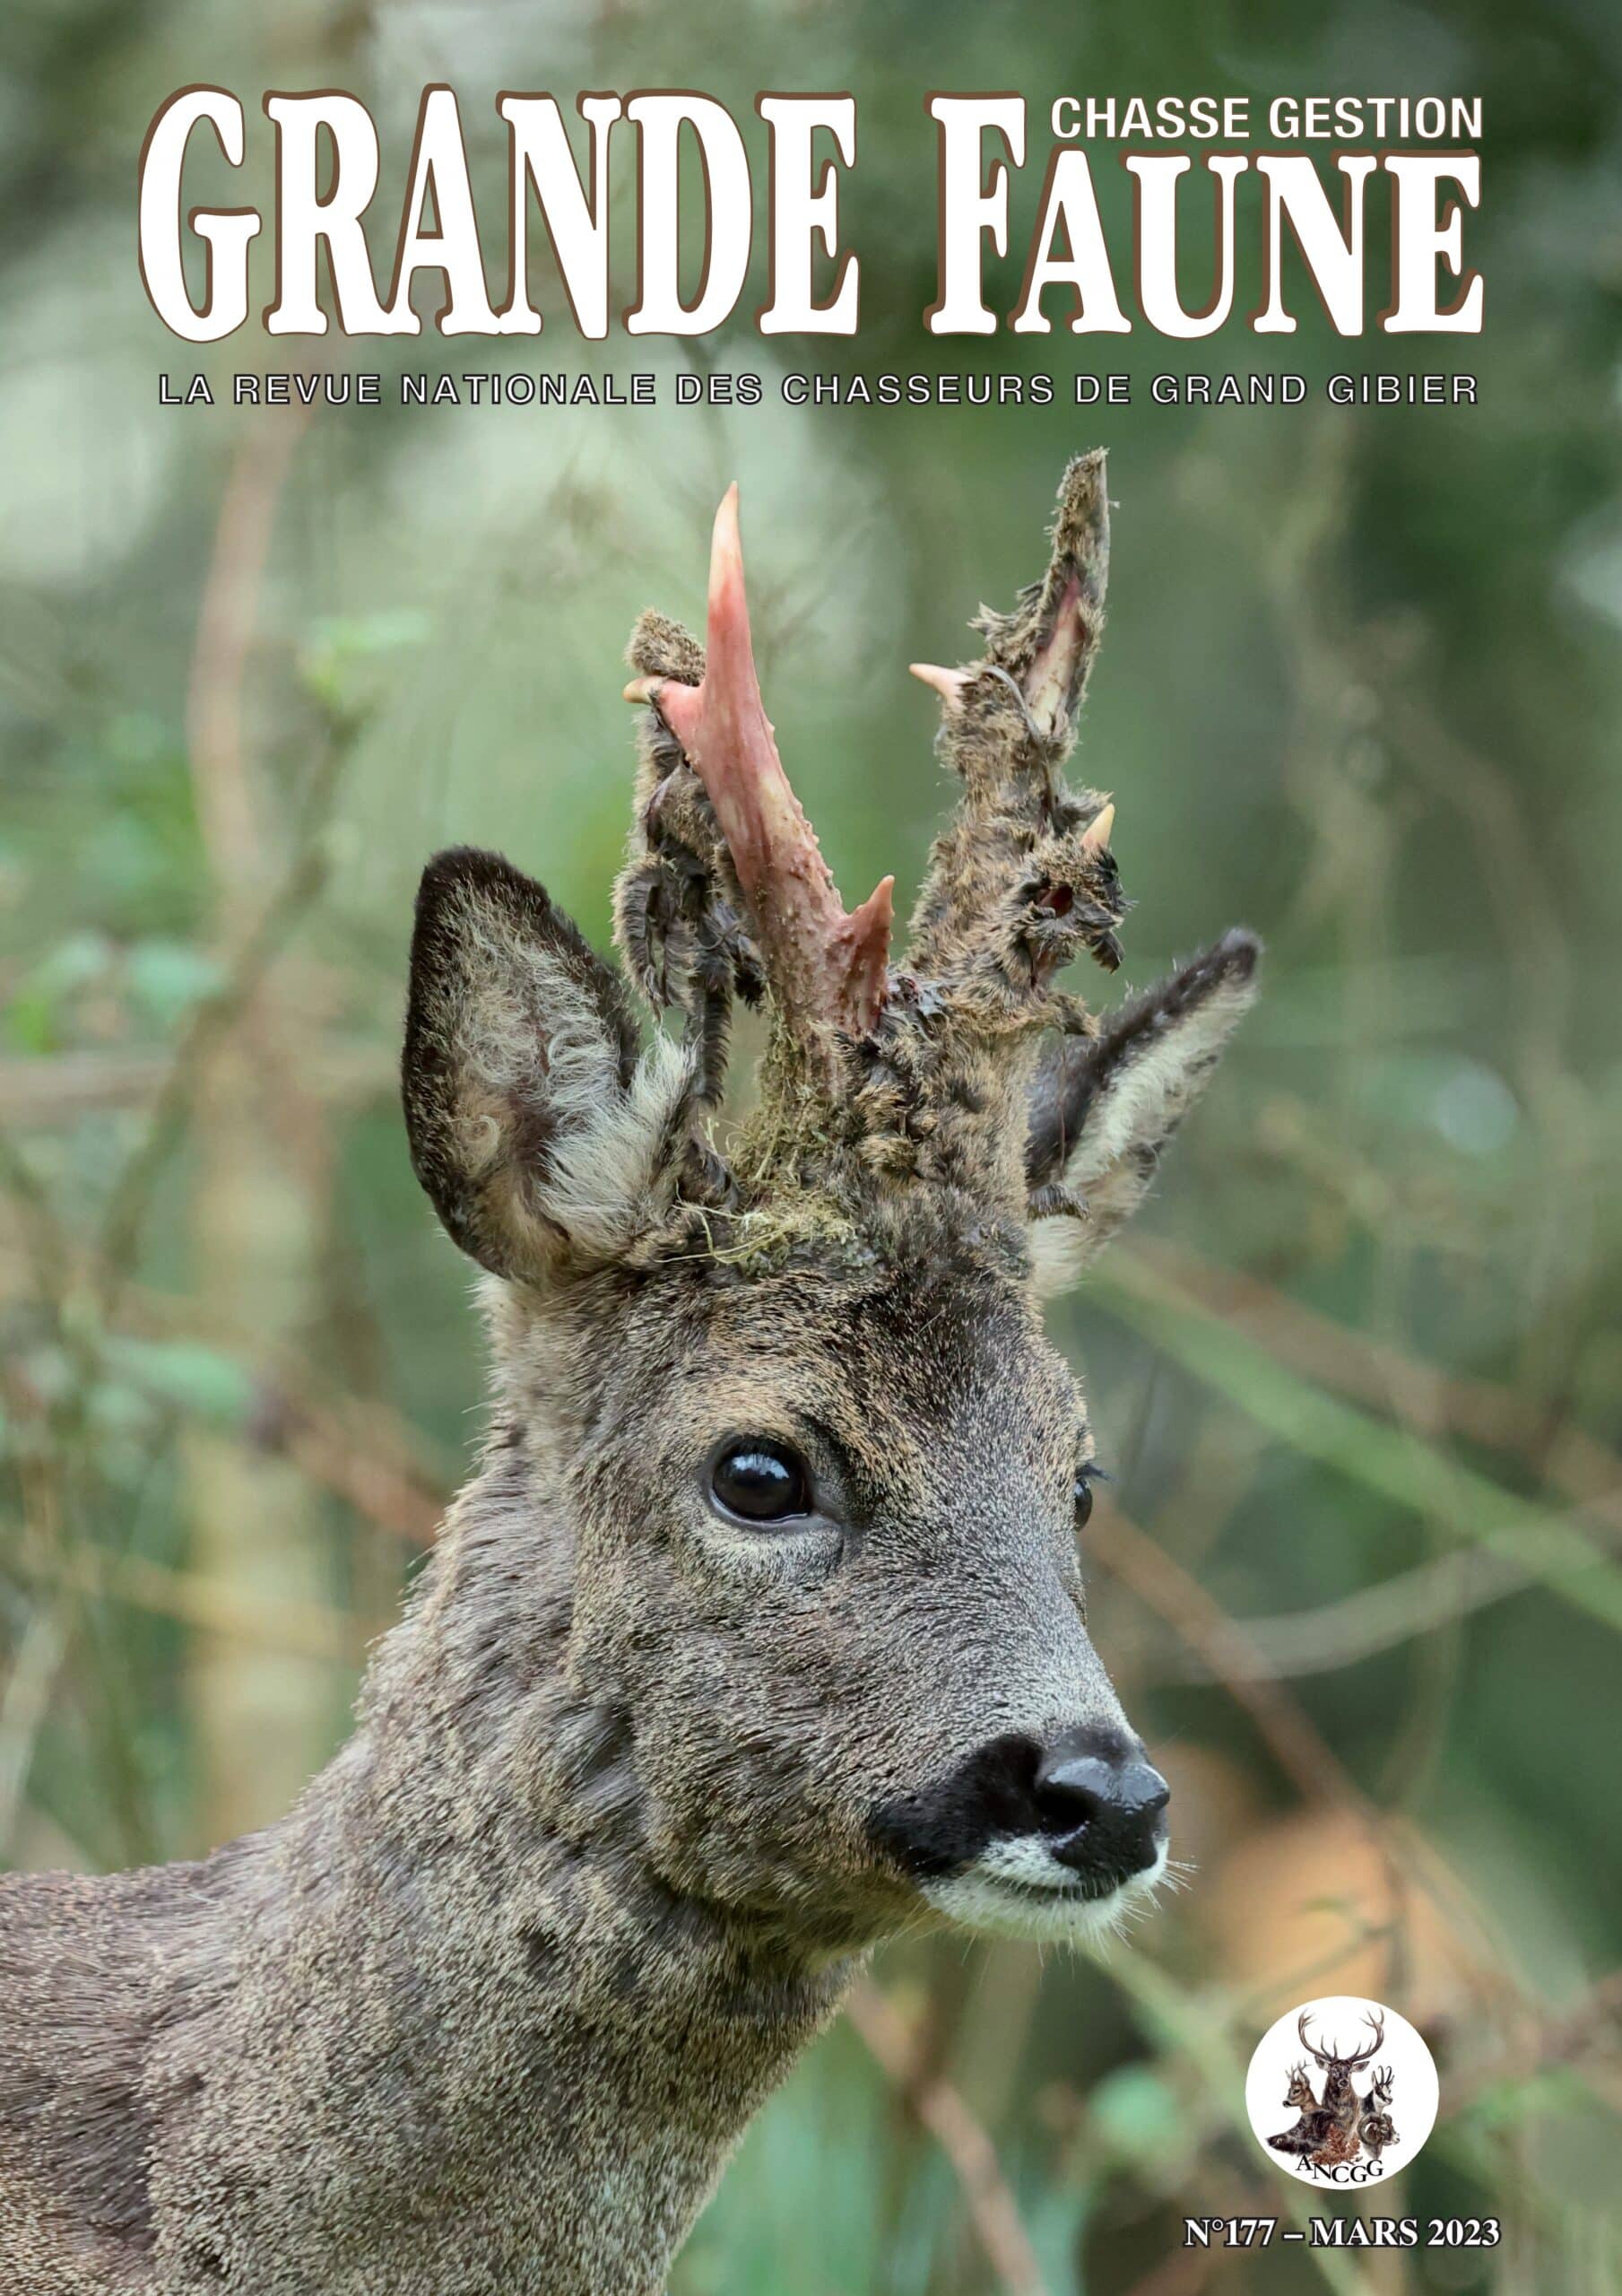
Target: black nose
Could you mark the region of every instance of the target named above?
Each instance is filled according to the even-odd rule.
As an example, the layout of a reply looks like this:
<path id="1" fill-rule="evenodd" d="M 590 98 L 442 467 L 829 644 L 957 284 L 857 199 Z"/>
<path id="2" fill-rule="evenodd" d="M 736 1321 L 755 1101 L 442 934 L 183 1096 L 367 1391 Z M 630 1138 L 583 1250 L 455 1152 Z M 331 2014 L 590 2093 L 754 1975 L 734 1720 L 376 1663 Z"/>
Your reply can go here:
<path id="1" fill-rule="evenodd" d="M 1167 1833 L 1164 1815 L 1170 1794 L 1164 1778 L 1145 1761 L 1141 1746 L 1113 1731 L 1085 1726 L 1063 1734 L 1043 1752 L 1034 1779 L 1034 1797 L 1040 1825 L 1053 1856 L 1082 1875 L 1121 1880 L 1151 1866 Z"/>

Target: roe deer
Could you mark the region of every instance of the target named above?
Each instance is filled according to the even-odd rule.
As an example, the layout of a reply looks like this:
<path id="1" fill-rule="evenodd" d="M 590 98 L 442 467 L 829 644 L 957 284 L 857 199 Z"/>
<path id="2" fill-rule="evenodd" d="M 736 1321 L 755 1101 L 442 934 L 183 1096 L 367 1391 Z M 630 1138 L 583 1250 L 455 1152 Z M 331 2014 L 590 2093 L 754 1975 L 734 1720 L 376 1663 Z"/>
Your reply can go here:
<path id="1" fill-rule="evenodd" d="M 716 517 L 706 650 L 672 622 L 647 614 L 629 642 L 642 750 L 630 857 L 617 891 L 617 939 L 636 988 L 680 1025 L 641 1044 L 625 986 L 535 883 L 490 853 L 445 852 L 423 876 L 412 952 L 403 1090 L 413 1164 L 451 1237 L 481 1266 L 496 1370 L 489 1440 L 399 1624 L 376 1653 L 353 1739 L 282 1822 L 189 1866 L 0 1884 L 0 2285 L 12 2295 L 642 2296 L 655 2290 L 750 2116 L 838 2004 L 874 1942 L 922 1918 L 1055 1941 L 1089 1935 L 1151 1893 L 1166 1863 L 1166 1796 L 1088 1638 L 1077 1531 L 1088 1512 L 1093 1444 L 1079 1386 L 1041 1330 L 1039 1290 L 1081 1265 L 1132 1212 L 1253 990 L 1258 944 L 1235 932 L 1100 1026 L 1054 978 L 1082 949 L 1115 969 L 1124 901 L 1109 840 L 1114 806 L 1059 778 L 1102 622 L 1108 539 L 1102 454 L 1065 474 L 1046 570 L 1007 614 L 983 614 L 984 657 L 961 670 L 919 667 L 943 703 L 938 752 L 962 791 L 932 857 L 903 966 L 889 962 L 889 882 L 847 916 L 783 771 L 753 670 L 733 491 Z M 736 996 L 770 1008 L 756 1109 L 731 1135 L 714 1136 L 731 1008 Z"/>

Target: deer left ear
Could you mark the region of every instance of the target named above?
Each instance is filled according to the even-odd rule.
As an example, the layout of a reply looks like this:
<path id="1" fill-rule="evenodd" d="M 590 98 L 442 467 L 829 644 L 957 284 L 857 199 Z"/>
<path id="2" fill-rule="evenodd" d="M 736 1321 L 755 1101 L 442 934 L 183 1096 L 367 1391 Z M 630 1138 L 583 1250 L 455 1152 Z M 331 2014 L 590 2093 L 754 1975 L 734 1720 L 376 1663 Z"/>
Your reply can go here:
<path id="1" fill-rule="evenodd" d="M 1203 1091 L 1233 1028 L 1255 999 L 1261 943 L 1248 932 L 1236 930 L 1113 1015 L 1097 1039 L 1063 1039 L 1039 1068 L 1032 1091 L 1027 1161 L 1032 1214 L 1031 1240 L 1038 1287 L 1051 1292 L 1079 1274 L 1137 1208 L 1151 1186 L 1163 1152 L 1183 1118 Z"/>
<path id="2" fill-rule="evenodd" d="M 643 1052 L 619 980 L 541 887 L 498 856 L 461 848 L 438 856 L 424 874 L 418 901 L 403 1071 L 406 1122 L 414 1167 L 452 1239 L 491 1274 L 534 1285 L 619 1256 L 668 1212 L 688 1144 L 694 1075 L 691 1055 L 657 1035 Z"/>

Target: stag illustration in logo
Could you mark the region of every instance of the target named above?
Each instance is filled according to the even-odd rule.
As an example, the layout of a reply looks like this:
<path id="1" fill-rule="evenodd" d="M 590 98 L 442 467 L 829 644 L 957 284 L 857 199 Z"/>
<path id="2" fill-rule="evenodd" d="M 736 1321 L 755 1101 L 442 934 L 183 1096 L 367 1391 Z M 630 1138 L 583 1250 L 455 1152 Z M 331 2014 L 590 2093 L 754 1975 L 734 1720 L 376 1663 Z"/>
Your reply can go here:
<path id="1" fill-rule="evenodd" d="M 1313 2169 L 1327 2169 L 1358 2159 L 1366 2149 L 1377 2163 L 1384 2148 L 1399 2141 L 1390 2111 L 1394 2075 L 1390 2068 L 1377 2068 L 1365 2094 L 1358 2095 L 1352 2074 L 1370 2063 L 1384 2042 L 1383 2017 L 1376 2013 L 1364 2013 L 1373 2036 L 1366 2049 L 1343 2054 L 1334 2042 L 1322 2048 L 1309 2038 L 1309 2013 L 1303 2011 L 1297 2021 L 1301 2045 L 1324 2073 L 1322 2098 L 1315 2094 L 1305 2059 L 1290 2070 L 1284 2103 L 1298 2115 L 1292 2127 L 1266 2140 L 1273 2150 L 1301 2160 Z"/>

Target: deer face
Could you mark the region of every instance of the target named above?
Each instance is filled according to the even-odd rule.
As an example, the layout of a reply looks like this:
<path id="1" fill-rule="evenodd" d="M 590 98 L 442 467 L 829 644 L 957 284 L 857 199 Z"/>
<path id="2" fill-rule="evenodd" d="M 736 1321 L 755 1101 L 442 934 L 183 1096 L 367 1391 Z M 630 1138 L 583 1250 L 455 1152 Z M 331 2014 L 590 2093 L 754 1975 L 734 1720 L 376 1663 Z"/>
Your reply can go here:
<path id="1" fill-rule="evenodd" d="M 1132 1210 L 1253 988 L 1255 944 L 1234 935 L 1098 1030 L 1050 978 L 1081 946 L 1113 965 L 1122 902 L 1102 798 L 1071 796 L 1057 776 L 1101 613 L 1105 534 L 1101 457 L 1068 474 L 1049 570 L 970 670 L 927 674 L 948 704 L 941 747 L 967 785 L 959 819 L 938 843 L 903 971 L 888 964 L 889 885 L 846 917 L 782 772 L 753 678 L 731 497 L 718 521 L 707 658 L 673 625 L 647 618 L 633 640 L 634 697 L 650 706 L 632 857 L 619 891 L 620 944 L 648 1001 L 685 1016 L 684 1041 L 640 1049 L 621 984 L 534 884 L 490 855 L 443 855 L 425 876 L 415 944 L 404 1084 L 414 1162 L 451 1232 L 493 1275 L 504 1422 L 549 1459 L 568 1493 L 574 1576 L 566 1674 L 585 1724 L 564 1823 L 588 1822 L 594 1761 L 619 1773 L 612 1799 L 638 1855 L 668 1889 L 840 1951 L 930 1910 L 975 1926 L 1073 1935 L 1115 1918 L 1164 1869 L 1167 1798 L 1088 1639 L 1079 1533 L 1089 1506 L 1093 1438 L 1075 1381 L 1040 1327 L 1037 1271 L 1084 1262 Z M 759 1105 L 721 1157 L 710 1128 L 731 996 L 767 993 L 773 1020 Z"/>
<path id="2" fill-rule="evenodd" d="M 645 1852 L 672 1888 L 853 1938 L 869 1936 L 916 1911 L 917 1893 L 952 1917 L 1053 1935 L 1102 1918 L 1157 1876 L 1164 1857 L 1164 1786 L 1142 1758 L 1088 1637 L 1078 1536 L 1092 1440 L 1071 1376 L 1039 1331 L 1024 1283 L 986 1266 L 843 1273 L 835 1263 L 817 1283 L 794 1274 L 672 1292 L 659 1281 L 621 1318 L 579 1482 L 582 1524 L 571 1652 L 574 1676 L 632 1717 Z"/>

